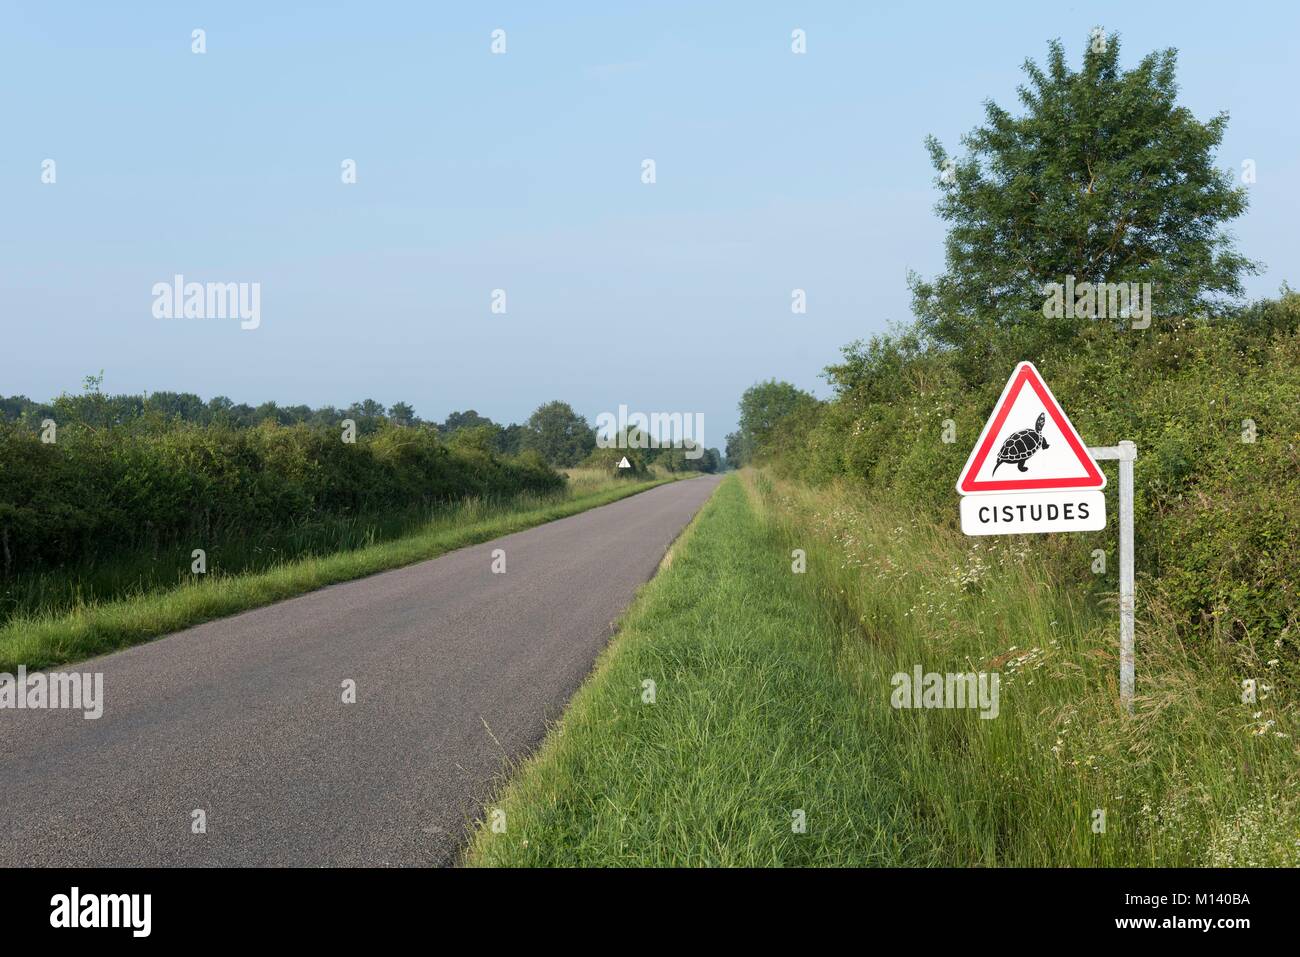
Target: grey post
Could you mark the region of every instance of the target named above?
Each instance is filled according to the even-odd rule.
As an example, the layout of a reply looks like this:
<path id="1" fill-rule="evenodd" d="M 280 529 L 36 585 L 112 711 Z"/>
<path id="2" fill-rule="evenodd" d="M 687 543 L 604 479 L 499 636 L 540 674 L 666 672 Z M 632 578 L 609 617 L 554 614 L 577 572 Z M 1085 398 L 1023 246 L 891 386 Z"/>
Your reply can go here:
<path id="1" fill-rule="evenodd" d="M 1128 712 L 1132 714 L 1135 683 L 1135 662 L 1134 641 L 1135 619 L 1134 544 L 1134 463 L 1137 453 L 1136 444 L 1130 441 L 1121 441 L 1118 446 L 1089 448 L 1095 460 L 1119 460 L 1120 588 L 1120 702 Z"/>

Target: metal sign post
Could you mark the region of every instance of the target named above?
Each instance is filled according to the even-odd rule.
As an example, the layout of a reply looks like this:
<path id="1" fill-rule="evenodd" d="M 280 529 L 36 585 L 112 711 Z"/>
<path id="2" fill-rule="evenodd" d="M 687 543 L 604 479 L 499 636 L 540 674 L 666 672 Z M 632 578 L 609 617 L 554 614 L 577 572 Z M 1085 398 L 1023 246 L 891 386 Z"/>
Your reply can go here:
<path id="1" fill-rule="evenodd" d="M 1120 628 L 1120 700 L 1127 712 L 1132 713 L 1135 681 L 1134 629 L 1135 625 L 1134 536 L 1134 463 L 1137 453 L 1136 445 L 1131 441 L 1121 441 L 1118 446 L 1089 448 L 1090 455 L 1099 460 L 1117 460 L 1119 464 L 1119 514 L 1120 536 L 1119 540 Z"/>

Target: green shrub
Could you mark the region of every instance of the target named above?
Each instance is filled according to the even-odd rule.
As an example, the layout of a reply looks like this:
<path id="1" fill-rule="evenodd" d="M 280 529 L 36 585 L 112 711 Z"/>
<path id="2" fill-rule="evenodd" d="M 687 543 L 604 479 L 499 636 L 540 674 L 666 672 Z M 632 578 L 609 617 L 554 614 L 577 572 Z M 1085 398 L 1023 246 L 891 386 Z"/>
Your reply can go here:
<path id="1" fill-rule="evenodd" d="M 498 499 L 523 493 L 546 493 L 562 489 L 565 479 L 533 454 L 507 458 L 465 440 L 444 446 L 432 428 L 390 426 L 345 445 L 337 431 L 265 422 L 253 429 L 142 422 L 99 428 L 77 423 L 59 427 L 56 444 L 44 444 L 28 426 L 0 422 L 0 567 L 6 577 L 65 564 L 107 559 L 124 552 L 211 543 L 217 539 L 287 530 L 331 519 L 428 508 L 468 498 Z"/>
<path id="2" fill-rule="evenodd" d="M 617 477 L 636 478 L 643 477 L 649 473 L 649 467 L 642 452 L 637 449 L 604 448 L 596 447 L 582 463 L 582 467 L 599 469 L 611 476 Z M 619 464 L 625 456 L 629 464 L 627 468 L 620 468 Z"/>
<path id="3" fill-rule="evenodd" d="M 982 385 L 965 380 L 955 351 L 927 347 L 915 332 L 906 330 L 845 348 L 843 361 L 827 370 L 837 394 L 814 420 L 788 418 L 763 451 L 779 471 L 820 485 L 842 476 L 891 493 L 926 517 L 956 525 L 958 513 L 954 482 L 1009 373 L 1020 358 L 1034 360 L 1087 443 L 1107 446 L 1127 438 L 1138 444 L 1136 521 L 1138 568 L 1146 586 L 1192 630 L 1233 638 L 1295 636 L 1300 607 L 1300 360 L 1300 296 L 1286 288 L 1279 299 L 1255 303 L 1229 320 L 1158 322 L 1149 329 L 1119 332 L 1100 324 L 1084 328 L 1073 343 L 1025 356 L 1010 335 L 999 344 L 1000 368 Z M 1114 529 L 1040 543 L 1059 558 L 1059 572 L 1101 590 L 1114 589 L 1114 562 L 1107 580 L 1091 575 L 1088 555 L 1094 547 L 1114 551 Z M 956 442 L 941 441 L 946 420 L 953 420 Z M 1107 506 L 1118 511 L 1113 470 Z"/>

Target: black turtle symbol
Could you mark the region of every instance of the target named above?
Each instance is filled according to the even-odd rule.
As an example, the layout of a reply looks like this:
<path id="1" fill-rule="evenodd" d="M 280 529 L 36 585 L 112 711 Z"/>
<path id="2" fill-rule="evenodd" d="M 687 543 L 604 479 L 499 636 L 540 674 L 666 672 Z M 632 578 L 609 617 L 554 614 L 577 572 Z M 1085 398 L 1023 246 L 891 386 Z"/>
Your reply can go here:
<path id="1" fill-rule="evenodd" d="M 996 464 L 991 475 L 995 475 L 998 467 L 1004 463 L 1016 462 L 1020 472 L 1027 472 L 1026 461 L 1040 448 L 1045 449 L 1049 447 L 1042 434 L 1045 423 L 1045 413 L 1039 413 L 1033 430 L 1027 429 L 1015 432 L 1004 441 L 999 451 Z"/>

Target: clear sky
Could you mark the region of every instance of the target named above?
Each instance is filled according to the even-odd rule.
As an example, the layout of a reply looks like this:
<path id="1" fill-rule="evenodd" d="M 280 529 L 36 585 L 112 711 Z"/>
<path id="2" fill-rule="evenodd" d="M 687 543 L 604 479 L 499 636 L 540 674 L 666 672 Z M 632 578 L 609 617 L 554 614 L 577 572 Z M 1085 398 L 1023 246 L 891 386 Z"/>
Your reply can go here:
<path id="1" fill-rule="evenodd" d="M 1249 213 L 1233 226 L 1243 252 L 1267 265 L 1248 287 L 1258 296 L 1300 279 L 1300 140 L 1296 3 L 1193 3 L 640 3 L 59 3 L 0 0 L 0 392 L 49 399 L 103 368 L 106 391 L 179 390 L 243 401 L 345 405 L 360 398 L 409 402 L 428 420 L 471 407 L 499 421 L 523 420 L 538 403 L 560 397 L 591 419 L 604 410 L 704 412 L 707 444 L 721 447 L 743 388 L 772 376 L 827 395 L 820 373 L 845 343 L 909 318 L 908 268 L 930 276 L 942 267 L 942 230 L 923 137 L 933 132 L 949 147 L 980 121 L 985 97 L 1012 108 L 1024 58 L 1043 59 L 1048 39 L 1061 37 L 1076 67 L 1092 26 L 1121 33 L 1126 67 L 1154 48 L 1177 47 L 1182 102 L 1202 120 L 1221 110 L 1232 116 L 1218 165 L 1258 164 Z M 180 273 L 190 280 L 261 283 L 261 328 L 243 332 L 234 321 L 155 320 L 151 287 Z M 791 289 L 807 289 L 808 314 L 791 314 Z M 807 31 L 807 54 L 790 53 L 792 29 Z M 506 289 L 507 314 L 489 311 L 494 288 Z M 206 29 L 206 54 L 191 53 L 192 29 Z M 357 184 L 341 184 L 343 160 L 357 161 Z M 491 31 L 506 30 L 506 54 L 491 54 Z M 41 183 L 43 160 L 56 160 L 56 184 Z M 656 160 L 656 184 L 640 182 L 645 158 Z"/>

